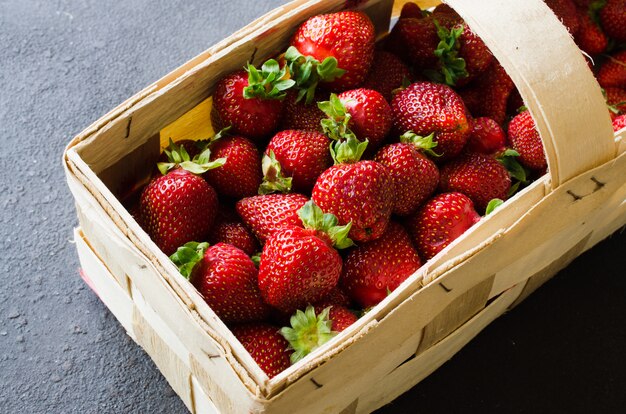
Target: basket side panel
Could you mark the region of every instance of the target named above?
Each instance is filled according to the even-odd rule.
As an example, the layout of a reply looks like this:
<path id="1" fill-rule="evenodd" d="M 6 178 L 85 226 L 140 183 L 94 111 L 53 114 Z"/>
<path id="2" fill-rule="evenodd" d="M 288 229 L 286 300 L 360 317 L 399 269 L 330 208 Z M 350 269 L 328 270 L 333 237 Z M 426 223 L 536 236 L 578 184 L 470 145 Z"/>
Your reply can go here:
<path id="1" fill-rule="evenodd" d="M 122 288 L 112 276 L 106 267 L 93 251 L 84 236 L 83 232 L 78 227 L 74 231 L 74 239 L 77 249 L 80 262 L 84 276 L 86 282 L 99 297 L 124 328 L 130 337 L 135 339 L 135 335 L 133 329 L 133 319 L 134 305 L 126 290 Z"/>
<path id="2" fill-rule="evenodd" d="M 359 397 L 356 413 L 369 413 L 393 400 L 414 386 L 429 375 L 448 360 L 496 318 L 504 313 L 520 294 L 523 288 L 523 283 L 505 292 L 453 333 L 426 351 L 403 364 L 376 383 Z"/>

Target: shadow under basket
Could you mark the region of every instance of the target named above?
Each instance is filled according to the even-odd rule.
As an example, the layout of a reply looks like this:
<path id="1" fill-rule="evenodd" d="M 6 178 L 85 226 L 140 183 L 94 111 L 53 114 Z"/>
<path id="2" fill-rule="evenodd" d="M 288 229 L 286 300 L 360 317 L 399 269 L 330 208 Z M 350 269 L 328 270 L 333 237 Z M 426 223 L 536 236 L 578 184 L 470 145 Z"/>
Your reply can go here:
<path id="1" fill-rule="evenodd" d="M 80 225 L 74 232 L 84 278 L 138 344 L 145 350 L 192 413 L 368 413 L 393 400 L 439 367 L 497 317 L 521 301 L 579 255 L 626 224 L 626 133 L 614 134 L 602 94 L 583 57 L 561 23 L 541 0 L 531 0 L 521 3 L 492 0 L 451 0 L 447 1 L 481 37 L 512 78 L 536 122 L 543 141 L 550 172 L 520 192 L 428 262 L 383 301 L 340 335 L 274 378 L 269 379 L 191 285 L 143 231 L 120 201 L 147 180 L 163 146 L 171 136 L 177 140 L 205 138 L 212 133 L 210 121 L 211 95 L 216 82 L 248 61 L 257 64 L 283 50 L 296 27 L 310 16 L 343 9 L 345 0 L 299 0 L 282 6 L 255 21 L 121 104 L 71 141 L 62 157 L 68 183 L 75 199 Z M 398 14 L 402 1 L 370 0 L 355 3 L 372 18 L 380 37 L 388 31 L 391 16 Z M 554 56 L 559 56 L 558 72 L 554 66 Z M 417 2 L 426 7 L 439 2 Z"/>

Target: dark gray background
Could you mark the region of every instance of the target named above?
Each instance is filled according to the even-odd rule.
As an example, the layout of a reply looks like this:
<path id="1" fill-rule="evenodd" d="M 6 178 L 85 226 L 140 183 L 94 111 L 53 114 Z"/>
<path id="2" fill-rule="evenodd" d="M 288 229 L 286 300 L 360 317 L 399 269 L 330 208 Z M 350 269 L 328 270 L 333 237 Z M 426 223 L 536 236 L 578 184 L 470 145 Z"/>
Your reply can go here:
<path id="1" fill-rule="evenodd" d="M 0 413 L 121 412 L 186 412 L 184 407 L 144 352 L 129 339 L 114 318 L 79 278 L 77 257 L 71 238 L 76 221 L 72 198 L 64 182 L 60 154 L 70 138 L 129 96 L 265 12 L 282 3 L 278 0 L 245 1 L 157 0 L 107 1 L 85 0 L 0 0 L 0 283 Z M 448 364 L 380 413 L 485 411 L 490 412 L 617 412 L 624 408 L 626 332 L 625 234 L 620 234 L 587 253 L 519 307 L 493 324 Z"/>

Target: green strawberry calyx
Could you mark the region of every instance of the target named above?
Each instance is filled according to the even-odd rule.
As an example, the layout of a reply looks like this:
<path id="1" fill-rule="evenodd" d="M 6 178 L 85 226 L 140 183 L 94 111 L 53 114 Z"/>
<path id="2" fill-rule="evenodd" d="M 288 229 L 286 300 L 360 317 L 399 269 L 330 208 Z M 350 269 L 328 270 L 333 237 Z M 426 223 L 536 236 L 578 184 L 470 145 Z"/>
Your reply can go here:
<path id="1" fill-rule="evenodd" d="M 282 167 L 278 160 L 276 159 L 274 151 L 270 150 L 269 153 L 264 155 L 262 161 L 262 167 L 264 178 L 258 190 L 259 194 L 263 195 L 278 192 L 287 193 L 291 191 L 292 185 L 292 177 L 285 177 L 282 172 Z"/>
<path id="2" fill-rule="evenodd" d="M 339 226 L 337 217 L 330 213 L 324 213 L 319 206 L 316 205 L 314 201 L 310 200 L 302 207 L 298 210 L 298 214 L 305 228 L 315 230 L 326 234 L 332 242 L 334 247 L 338 249 L 344 249 L 355 244 L 348 236 L 352 224 L 351 222 L 343 226 Z"/>
<path id="3" fill-rule="evenodd" d="M 521 165 L 517 159 L 521 155 L 513 149 L 509 148 L 497 155 L 496 159 L 507 169 L 513 183 L 507 196 L 510 197 L 520 190 L 519 189 L 524 187 L 529 184 L 528 176 L 529 172 Z"/>
<path id="4" fill-rule="evenodd" d="M 189 242 L 178 248 L 177 251 L 170 256 L 170 260 L 177 266 L 180 272 L 188 281 L 196 264 L 200 262 L 209 246 L 208 242 Z"/>
<path id="5" fill-rule="evenodd" d="M 426 71 L 426 75 L 435 82 L 444 83 L 449 86 L 456 86 L 457 81 L 469 76 L 466 67 L 466 63 L 464 59 L 458 55 L 460 44 L 459 38 L 463 35 L 464 25 L 458 25 L 450 29 L 440 25 L 435 18 L 434 23 L 437 29 L 437 33 L 440 41 L 434 53 L 439 60 L 439 70 L 432 70 Z"/>
<path id="6" fill-rule="evenodd" d="M 313 102 L 316 88 L 319 82 L 330 82 L 342 76 L 346 71 L 338 67 L 338 62 L 336 58 L 332 57 L 325 58 L 321 63 L 312 56 L 306 56 L 300 53 L 296 47 L 290 46 L 284 54 L 284 58 L 287 63 L 286 67 L 288 68 L 293 80 L 295 80 L 295 86 L 298 91 L 296 102 L 298 102 L 304 98 L 307 104 Z"/>
<path id="7" fill-rule="evenodd" d="M 289 69 L 284 65 L 282 69 L 276 59 L 270 59 L 262 65 L 260 70 L 248 63 L 245 68 L 248 73 L 248 86 L 244 88 L 243 92 L 244 98 L 249 99 L 257 98 L 264 99 L 274 99 L 281 100 L 286 97 L 286 91 L 290 89 L 296 84 L 295 80 L 291 79 Z"/>
<path id="8" fill-rule="evenodd" d="M 427 154 L 434 157 L 440 157 L 441 155 L 432 150 L 438 145 L 434 140 L 435 134 L 434 132 L 424 137 L 416 134 L 412 131 L 408 131 L 400 136 L 400 142 L 404 143 L 413 144 L 413 145 Z"/>
<path id="9" fill-rule="evenodd" d="M 326 119 L 321 120 L 321 125 L 325 134 L 333 141 L 330 146 L 330 151 L 335 164 L 358 162 L 361 158 L 368 145 L 368 140 L 360 141 L 349 127 L 351 116 L 345 105 L 336 94 L 331 94 L 329 101 L 318 102 L 318 107 L 327 115 Z"/>
<path id="10" fill-rule="evenodd" d="M 498 198 L 493 198 L 495 199 L 490 200 L 486 208 L 485 216 L 489 215 L 490 214 L 504 203 L 504 201 Z"/>
<path id="11" fill-rule="evenodd" d="M 197 175 L 202 174 L 209 170 L 223 166 L 226 162 L 226 158 L 219 158 L 212 161 L 210 160 L 211 152 L 209 146 L 205 144 L 200 154 L 196 155 L 192 160 L 183 145 L 176 145 L 170 137 L 168 146 L 164 151 L 168 158 L 169 162 L 160 162 L 156 164 L 159 170 L 163 175 L 167 174 L 169 170 L 176 168 L 177 166 Z"/>
<path id="12" fill-rule="evenodd" d="M 318 102 L 318 107 L 328 118 L 321 120 L 321 125 L 324 132 L 330 139 L 337 141 L 352 137 L 356 139 L 355 135 L 349 127 L 351 116 L 345 105 L 336 94 L 331 93 L 329 101 L 324 101 Z"/>
<path id="13" fill-rule="evenodd" d="M 285 327 L 281 328 L 280 333 L 289 343 L 289 348 L 294 350 L 290 357 L 292 365 L 297 362 L 336 336 L 338 333 L 332 330 L 332 322 L 329 318 L 329 314 L 331 307 L 327 307 L 323 311 L 316 315 L 314 308 L 309 305 L 304 311 L 298 310 L 290 319 L 291 327 Z"/>

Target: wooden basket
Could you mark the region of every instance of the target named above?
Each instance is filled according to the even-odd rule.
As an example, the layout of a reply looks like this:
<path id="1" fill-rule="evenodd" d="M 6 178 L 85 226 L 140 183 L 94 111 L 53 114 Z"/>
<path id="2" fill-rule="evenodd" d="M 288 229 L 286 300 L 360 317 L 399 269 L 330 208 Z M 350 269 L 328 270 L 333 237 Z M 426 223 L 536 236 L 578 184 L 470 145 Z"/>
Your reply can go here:
<path id="1" fill-rule="evenodd" d="M 272 11 L 121 104 L 71 141 L 63 157 L 67 180 L 74 197 L 81 227 L 74 232 L 85 278 L 132 337 L 148 353 L 192 413 L 291 413 L 300 412 L 367 413 L 393 400 L 440 366 L 494 319 L 516 304 L 576 257 L 626 223 L 626 133 L 614 134 L 601 92 L 581 54 L 563 26 L 541 0 L 506 2 L 499 0 L 447 0 L 491 49 L 514 81 L 536 121 L 543 140 L 550 173 L 527 187 L 421 268 L 378 306 L 333 340 L 270 381 L 237 340 L 127 212 L 117 197 L 149 176 L 164 140 L 206 137 L 211 131 L 209 116 L 212 89 L 219 78 L 241 67 L 247 60 L 257 64 L 284 48 L 297 25 L 312 15 L 342 9 L 346 0 L 298 0 Z M 357 3 L 373 20 L 380 35 L 388 30 L 393 7 L 393 0 L 371 0 Z"/>

